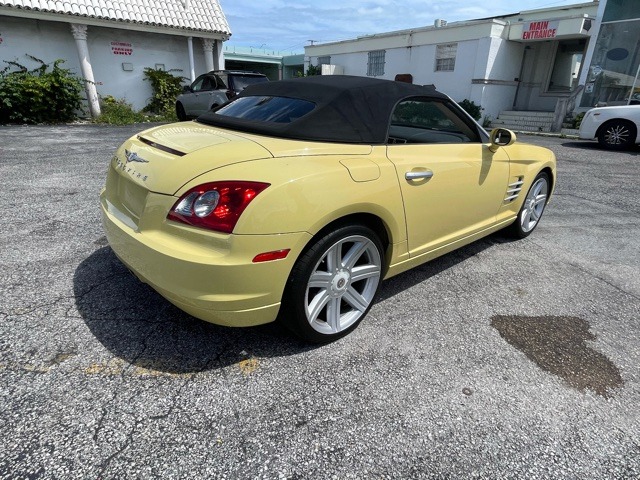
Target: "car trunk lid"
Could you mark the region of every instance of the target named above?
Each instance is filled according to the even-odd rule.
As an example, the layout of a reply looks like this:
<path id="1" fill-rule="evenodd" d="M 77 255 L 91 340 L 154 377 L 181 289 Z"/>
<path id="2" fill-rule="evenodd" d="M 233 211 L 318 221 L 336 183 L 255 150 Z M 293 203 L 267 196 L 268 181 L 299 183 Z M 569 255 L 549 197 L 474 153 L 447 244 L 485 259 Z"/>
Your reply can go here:
<path id="1" fill-rule="evenodd" d="M 200 126 L 192 121 L 179 124 L 167 125 L 145 131 L 127 140 L 119 149 L 111 162 L 107 179 L 107 202 L 137 226 L 145 209 L 149 192 L 173 195 L 184 185 L 196 177 L 206 172 L 234 163 L 272 157 L 268 150 L 247 138 L 214 128 Z"/>
<path id="2" fill-rule="evenodd" d="M 152 192 L 172 195 L 192 179 L 206 172 L 234 163 L 262 158 L 271 158 L 271 154 L 267 150 L 251 140 L 233 133 L 209 127 L 203 127 L 191 122 L 169 125 L 148 130 L 126 141 L 118 151 L 111 165 L 123 180 L 131 182 L 137 186 Z M 207 148 L 207 153 L 196 153 Z"/>

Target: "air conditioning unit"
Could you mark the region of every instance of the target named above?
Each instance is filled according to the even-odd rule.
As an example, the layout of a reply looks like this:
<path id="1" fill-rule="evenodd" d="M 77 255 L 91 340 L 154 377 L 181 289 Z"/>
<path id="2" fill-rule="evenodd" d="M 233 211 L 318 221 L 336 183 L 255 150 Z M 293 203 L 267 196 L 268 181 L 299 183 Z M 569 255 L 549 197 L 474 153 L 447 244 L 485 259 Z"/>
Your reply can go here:
<path id="1" fill-rule="evenodd" d="M 447 21 L 442 19 L 437 19 L 434 21 L 434 25 L 436 28 L 440 28 L 443 27 L 447 25 Z"/>

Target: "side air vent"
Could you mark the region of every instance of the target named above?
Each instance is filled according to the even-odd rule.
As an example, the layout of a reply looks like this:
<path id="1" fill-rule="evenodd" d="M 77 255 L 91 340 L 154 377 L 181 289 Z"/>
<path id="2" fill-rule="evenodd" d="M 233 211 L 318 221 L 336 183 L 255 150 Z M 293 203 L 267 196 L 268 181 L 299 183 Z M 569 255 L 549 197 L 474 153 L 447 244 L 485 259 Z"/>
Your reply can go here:
<path id="1" fill-rule="evenodd" d="M 509 184 L 506 192 L 506 196 L 504 200 L 506 202 L 511 202 L 516 199 L 519 195 L 522 189 L 523 183 L 523 176 L 519 176 L 515 182 Z"/>

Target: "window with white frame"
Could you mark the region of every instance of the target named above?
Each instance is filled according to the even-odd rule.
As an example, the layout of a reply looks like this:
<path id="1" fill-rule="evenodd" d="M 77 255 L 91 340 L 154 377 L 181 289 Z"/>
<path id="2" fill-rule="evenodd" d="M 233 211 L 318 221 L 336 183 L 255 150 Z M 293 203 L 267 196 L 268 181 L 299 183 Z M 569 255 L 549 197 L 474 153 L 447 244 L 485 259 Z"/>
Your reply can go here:
<path id="1" fill-rule="evenodd" d="M 318 66 L 325 65 L 330 65 L 331 57 L 329 56 L 321 56 L 317 58 L 317 64 Z"/>
<path id="2" fill-rule="evenodd" d="M 367 76 L 379 76 L 384 75 L 385 54 L 386 50 L 377 50 L 368 52 L 368 61 Z"/>
<path id="3" fill-rule="evenodd" d="M 436 46 L 436 56 L 435 71 L 454 71 L 457 51 L 457 43 L 451 43 L 447 44 L 441 44 Z"/>

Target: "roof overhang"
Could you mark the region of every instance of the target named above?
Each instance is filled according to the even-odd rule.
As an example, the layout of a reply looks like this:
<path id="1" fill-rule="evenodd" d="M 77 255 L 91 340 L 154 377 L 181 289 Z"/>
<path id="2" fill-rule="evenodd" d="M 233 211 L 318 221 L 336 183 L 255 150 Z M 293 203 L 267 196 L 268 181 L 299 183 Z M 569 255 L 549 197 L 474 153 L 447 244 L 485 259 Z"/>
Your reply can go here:
<path id="1" fill-rule="evenodd" d="M 220 32 L 216 32 L 149 24 L 128 21 L 103 19 L 87 16 L 45 12 L 38 10 L 0 6 L 0 16 L 8 16 L 22 18 L 73 24 L 80 24 L 98 27 L 127 30 L 178 36 L 206 38 L 225 41 L 229 39 L 231 34 Z"/>
<path id="2" fill-rule="evenodd" d="M 224 51 L 224 56 L 227 61 L 239 61 L 255 63 L 282 65 L 282 56 L 272 56 L 270 57 L 266 56 L 254 55 L 238 53 L 229 53 L 228 51 Z"/>

